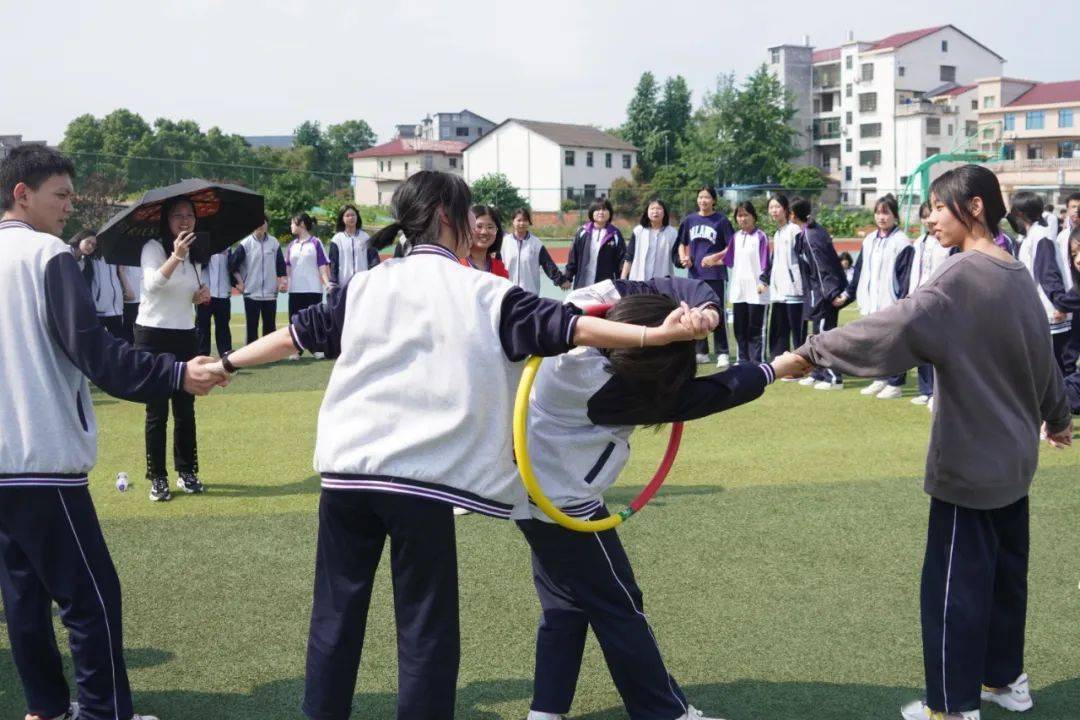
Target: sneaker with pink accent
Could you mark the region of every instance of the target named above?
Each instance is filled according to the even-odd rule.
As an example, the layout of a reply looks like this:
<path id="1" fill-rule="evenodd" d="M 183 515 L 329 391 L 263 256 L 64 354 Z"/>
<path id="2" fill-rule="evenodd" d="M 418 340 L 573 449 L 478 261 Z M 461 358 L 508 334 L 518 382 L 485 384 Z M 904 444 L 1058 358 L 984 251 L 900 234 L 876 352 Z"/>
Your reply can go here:
<path id="1" fill-rule="evenodd" d="M 982 701 L 994 703 L 1010 711 L 1021 712 L 1027 711 L 1033 707 L 1033 700 L 1030 694 L 1029 680 L 1026 673 L 1022 673 L 1015 681 L 1002 688 L 991 688 L 983 685 L 981 696 Z"/>

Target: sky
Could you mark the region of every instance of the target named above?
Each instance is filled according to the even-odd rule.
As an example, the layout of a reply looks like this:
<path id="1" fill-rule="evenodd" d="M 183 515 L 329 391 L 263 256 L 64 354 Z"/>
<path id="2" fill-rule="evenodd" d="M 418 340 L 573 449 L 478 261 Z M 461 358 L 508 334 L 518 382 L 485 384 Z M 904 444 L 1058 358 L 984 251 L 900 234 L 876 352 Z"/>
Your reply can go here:
<path id="1" fill-rule="evenodd" d="M 158 117 L 196 120 L 204 130 L 213 126 L 242 135 L 286 134 L 306 119 L 328 125 L 350 119 L 366 119 L 382 142 L 391 139 L 396 123 L 416 123 L 427 114 L 469 109 L 496 122 L 509 118 L 619 126 L 638 78 L 649 69 L 661 80 L 681 73 L 693 91 L 695 107 L 720 73 L 733 72 L 741 79 L 766 60 L 769 45 L 801 42 L 805 34 L 816 48 L 838 46 L 852 30 L 857 39 L 872 40 L 902 31 L 951 23 L 1006 58 L 1005 75 L 1044 81 L 1080 79 L 1080 53 L 1064 50 L 1078 44 L 1074 0 L 1047 0 L 1038 4 L 1039 21 L 1020 34 L 1015 2 L 915 0 L 903 2 L 730 2 L 543 0 L 529 3 L 485 0 L 372 2 L 363 0 L 189 0 L 165 3 L 119 0 L 40 2 L 0 0 L 0 68 L 0 131 L 59 143 L 69 120 L 87 112 L 99 117 L 124 106 L 151 122 Z"/>

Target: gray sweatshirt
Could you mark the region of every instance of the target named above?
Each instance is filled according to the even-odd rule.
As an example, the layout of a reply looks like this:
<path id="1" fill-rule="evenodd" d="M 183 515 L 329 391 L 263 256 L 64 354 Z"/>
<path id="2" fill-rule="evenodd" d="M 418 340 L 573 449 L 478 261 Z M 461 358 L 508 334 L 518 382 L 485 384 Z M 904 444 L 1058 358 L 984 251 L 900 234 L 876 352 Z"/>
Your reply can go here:
<path id="1" fill-rule="evenodd" d="M 837 329 L 813 336 L 796 352 L 817 365 L 857 376 L 881 377 L 900 373 L 920 364 L 931 363 L 936 368 L 935 405 L 926 465 L 925 492 L 941 500 L 972 509 L 995 509 L 1012 503 L 1027 495 L 1037 465 L 1040 424 L 1045 420 L 1051 433 L 1066 429 L 1071 418 L 1059 372 L 1053 359 L 1048 324 L 1033 281 L 1021 262 L 1001 260 L 973 250 L 950 257 L 932 280 L 899 303 Z"/>

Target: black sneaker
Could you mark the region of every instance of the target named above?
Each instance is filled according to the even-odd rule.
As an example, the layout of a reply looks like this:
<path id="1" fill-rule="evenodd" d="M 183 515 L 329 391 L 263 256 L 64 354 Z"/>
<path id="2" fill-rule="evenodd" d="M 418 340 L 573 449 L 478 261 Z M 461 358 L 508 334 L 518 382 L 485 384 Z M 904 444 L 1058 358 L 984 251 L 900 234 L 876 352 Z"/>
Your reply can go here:
<path id="1" fill-rule="evenodd" d="M 205 490 L 204 486 L 195 474 L 190 472 L 180 472 L 177 481 L 177 487 L 190 494 L 201 493 Z"/>
<path id="2" fill-rule="evenodd" d="M 165 476 L 151 478 L 151 488 L 149 494 L 149 498 L 153 501 L 167 501 L 171 500 L 171 494 L 169 487 L 168 478 Z"/>

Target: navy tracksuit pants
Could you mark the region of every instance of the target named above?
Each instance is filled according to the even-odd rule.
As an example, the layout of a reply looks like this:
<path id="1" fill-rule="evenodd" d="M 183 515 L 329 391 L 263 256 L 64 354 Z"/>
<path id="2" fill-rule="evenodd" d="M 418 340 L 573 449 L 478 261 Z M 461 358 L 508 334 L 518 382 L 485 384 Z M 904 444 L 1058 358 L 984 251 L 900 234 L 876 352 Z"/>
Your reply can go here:
<path id="1" fill-rule="evenodd" d="M 822 310 L 823 316 L 813 322 L 813 326 L 815 333 L 821 333 L 836 328 L 838 324 L 839 309 L 831 306 L 827 306 Z M 822 368 L 815 368 L 811 373 L 811 377 L 819 381 L 826 381 L 832 384 L 838 384 L 843 382 L 843 377 L 841 373 L 834 370 Z"/>
<path id="2" fill-rule="evenodd" d="M 211 320 L 214 325 L 214 338 L 218 355 L 232 350 L 232 339 L 230 326 L 231 314 L 231 298 L 224 298 L 212 297 L 208 304 L 196 306 L 197 351 L 199 355 L 211 355 Z"/>
<path id="3" fill-rule="evenodd" d="M 933 397 L 934 379 L 934 368 L 932 364 L 926 364 L 918 366 L 917 371 L 918 386 L 920 395 L 924 395 L 929 397 Z"/>
<path id="4" fill-rule="evenodd" d="M 1002 687 L 1016 680 L 1023 670 L 1029 543 L 1028 498 L 1024 498 L 998 510 L 976 510 L 962 507 L 932 498 L 921 587 L 921 618 L 928 707 L 948 714 L 979 709 L 981 686 Z"/>
<path id="5" fill-rule="evenodd" d="M 54 633 L 51 609 L 54 602 L 59 606 L 60 619 L 68 631 L 81 715 L 85 720 L 126 720 L 134 715 L 123 653 L 121 591 L 119 582 L 86 485 L 71 487 L 0 487 L 0 584 L 12 654 L 24 691 L 28 713 L 49 718 L 63 715 L 69 707 L 70 695 Z"/>
<path id="6" fill-rule="evenodd" d="M 323 489 L 321 493 L 313 607 L 308 641 L 304 713 L 315 720 L 342 720 L 350 716 L 361 655 L 372 588 L 385 542 L 389 536 L 398 649 L 398 694 L 397 717 L 403 720 L 442 720 L 453 717 L 460 653 L 456 551 L 452 507 L 441 502 L 402 495 L 364 491 Z"/>
<path id="7" fill-rule="evenodd" d="M 614 529 L 598 533 L 581 533 L 539 520 L 517 521 L 531 548 L 534 579 L 542 611 L 537 637 L 533 711 L 568 714 L 575 692 L 588 627 L 594 632 L 630 719 L 673 720 L 686 713 L 688 701 L 664 665 L 659 648 L 644 612 L 642 597 L 625 552 Z M 607 510 L 600 510 L 593 518 L 607 517 Z"/>
<path id="8" fill-rule="evenodd" d="M 729 342 L 727 334 L 725 307 L 725 279 L 708 279 L 703 281 L 717 294 L 719 301 L 719 323 L 713 332 L 713 344 L 715 355 L 730 354 Z M 709 340 L 706 338 L 696 341 L 696 352 L 700 354 L 709 354 Z"/>

